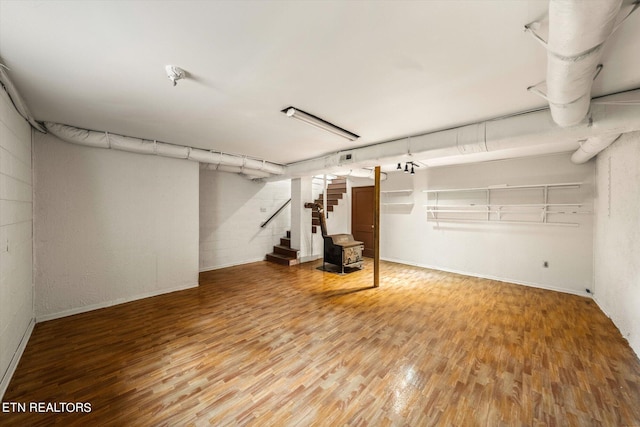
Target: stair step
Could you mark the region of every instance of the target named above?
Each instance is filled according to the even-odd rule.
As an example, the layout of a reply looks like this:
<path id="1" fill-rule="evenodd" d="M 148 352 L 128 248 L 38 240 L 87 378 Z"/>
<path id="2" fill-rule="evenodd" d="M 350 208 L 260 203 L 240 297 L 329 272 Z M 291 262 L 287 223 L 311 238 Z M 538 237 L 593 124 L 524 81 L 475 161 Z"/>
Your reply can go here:
<path id="1" fill-rule="evenodd" d="M 339 204 L 339 201 L 337 200 L 333 200 L 329 199 L 328 201 L 327 199 L 327 206 L 334 206 Z M 323 205 L 323 201 L 321 200 L 316 200 L 315 203 L 317 203 L 321 205 Z"/>
<path id="2" fill-rule="evenodd" d="M 280 245 L 286 247 L 290 248 L 291 241 L 290 237 L 286 237 L 288 238 L 281 238 L 280 241 Z"/>
<path id="3" fill-rule="evenodd" d="M 283 255 L 289 257 L 297 258 L 297 250 L 293 249 L 292 248 L 280 245 L 277 245 L 273 247 L 275 255 L 276 254 L 278 254 Z"/>
<path id="4" fill-rule="evenodd" d="M 332 184 L 334 183 L 330 184 L 327 187 L 328 190 L 344 190 L 345 193 L 347 188 L 347 187 L 346 183 L 342 184 L 343 183 L 337 184 Z"/>
<path id="5" fill-rule="evenodd" d="M 316 226 L 320 226 L 321 225 L 320 220 L 319 218 L 312 218 L 312 225 Z"/>
<path id="6" fill-rule="evenodd" d="M 332 184 L 345 184 L 346 186 L 346 178 L 338 178 L 331 180 L 330 186 Z"/>
<path id="7" fill-rule="evenodd" d="M 279 254 L 276 253 L 266 254 L 266 259 L 267 261 L 276 263 L 282 265 L 290 266 L 295 265 L 298 263 L 296 258 L 292 258 Z"/>
<path id="8" fill-rule="evenodd" d="M 315 233 L 313 234 L 317 233 L 317 226 L 312 226 L 312 233 Z"/>
<path id="9" fill-rule="evenodd" d="M 337 200 L 342 199 L 342 197 L 344 193 L 334 193 L 336 194 L 329 193 L 328 196 L 328 200 Z M 318 196 L 318 200 L 323 200 L 323 194 L 321 194 Z"/>
<path id="10" fill-rule="evenodd" d="M 336 191 L 335 193 L 330 190 L 327 193 L 329 194 L 327 198 L 330 200 L 333 199 L 338 199 L 336 200 L 342 199 L 343 192 Z M 318 198 L 322 200 L 322 193 Z"/>
<path id="11" fill-rule="evenodd" d="M 291 236 L 291 231 L 286 231 L 286 238 L 289 238 L 290 240 Z"/>

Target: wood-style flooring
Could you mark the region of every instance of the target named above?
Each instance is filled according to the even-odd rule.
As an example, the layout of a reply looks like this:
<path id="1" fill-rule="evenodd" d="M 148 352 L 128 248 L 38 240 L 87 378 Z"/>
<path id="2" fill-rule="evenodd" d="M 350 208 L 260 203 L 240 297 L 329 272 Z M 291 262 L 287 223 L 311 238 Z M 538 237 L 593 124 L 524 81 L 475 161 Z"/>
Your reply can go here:
<path id="1" fill-rule="evenodd" d="M 0 413 L 0 424 L 21 426 L 48 425 L 142 426 L 231 425 L 282 426 L 640 426 L 640 362 L 614 325 L 589 298 L 390 263 L 382 263 L 380 288 L 371 288 L 373 266 L 344 276 L 318 271 L 314 262 L 290 268 L 262 262 L 203 273 L 200 287 L 37 324 L 3 402 L 90 402 L 91 413 Z"/>

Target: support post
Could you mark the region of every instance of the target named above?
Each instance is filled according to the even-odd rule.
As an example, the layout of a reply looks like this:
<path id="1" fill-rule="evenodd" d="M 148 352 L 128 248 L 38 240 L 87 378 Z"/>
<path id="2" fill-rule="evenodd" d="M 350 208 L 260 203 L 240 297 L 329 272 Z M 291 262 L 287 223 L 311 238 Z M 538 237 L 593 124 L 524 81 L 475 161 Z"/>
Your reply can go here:
<path id="1" fill-rule="evenodd" d="M 379 287 L 379 275 L 380 253 L 380 173 L 381 171 L 380 166 L 376 166 L 375 169 L 374 203 L 374 282 L 373 287 Z"/>

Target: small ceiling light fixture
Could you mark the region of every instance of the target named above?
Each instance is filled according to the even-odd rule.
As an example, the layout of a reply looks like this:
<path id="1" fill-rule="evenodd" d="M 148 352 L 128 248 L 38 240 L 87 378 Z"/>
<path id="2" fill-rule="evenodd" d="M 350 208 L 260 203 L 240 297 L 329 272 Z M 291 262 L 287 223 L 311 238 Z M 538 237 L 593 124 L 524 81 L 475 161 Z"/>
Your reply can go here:
<path id="1" fill-rule="evenodd" d="M 411 161 L 405 163 L 404 172 L 405 173 L 409 173 L 412 175 L 414 175 L 415 174 L 414 167 L 419 167 L 421 166 Z M 401 170 L 402 169 L 400 163 L 398 163 L 397 170 Z M 411 169 L 409 171 L 409 165 L 411 165 Z"/>
<path id="2" fill-rule="evenodd" d="M 311 114 L 305 112 L 299 109 L 290 106 L 281 111 L 289 117 L 294 118 L 320 129 L 327 131 L 344 138 L 353 141 L 359 138 L 359 136 Z"/>
<path id="3" fill-rule="evenodd" d="M 173 86 L 177 86 L 177 81 L 186 77 L 186 75 L 185 71 L 178 67 L 173 65 L 168 65 L 165 67 L 168 78 L 173 82 Z"/>

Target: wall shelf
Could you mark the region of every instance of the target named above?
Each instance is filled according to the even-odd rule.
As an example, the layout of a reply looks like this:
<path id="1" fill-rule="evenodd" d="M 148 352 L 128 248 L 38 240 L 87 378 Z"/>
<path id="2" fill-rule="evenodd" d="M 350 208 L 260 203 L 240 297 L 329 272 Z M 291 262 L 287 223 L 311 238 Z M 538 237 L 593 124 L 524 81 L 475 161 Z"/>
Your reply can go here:
<path id="1" fill-rule="evenodd" d="M 381 205 L 391 207 L 411 207 L 414 205 L 413 198 L 408 196 L 412 196 L 413 190 L 411 189 L 401 189 L 399 190 L 385 190 L 381 191 L 382 199 Z M 394 211 L 389 211 L 389 213 L 402 213 L 398 210 Z M 403 209 L 402 212 L 406 211 L 408 209 Z"/>
<path id="2" fill-rule="evenodd" d="M 404 190 L 381 190 L 381 194 L 410 194 L 414 191 L 411 189 L 408 189 Z"/>
<path id="3" fill-rule="evenodd" d="M 482 222 L 509 223 L 578 226 L 580 224 L 563 221 L 561 216 L 592 214 L 590 210 L 584 208 L 586 204 L 578 199 L 581 195 L 578 190 L 582 184 L 578 182 L 563 183 L 520 185 L 499 185 L 483 187 L 431 190 L 423 190 L 427 195 L 427 220 L 439 222 Z"/>
<path id="4" fill-rule="evenodd" d="M 414 205 L 414 203 L 412 202 L 408 202 L 404 203 L 398 202 L 389 203 L 385 202 L 386 203 L 382 203 L 382 205 L 391 206 L 395 206 L 393 205 L 400 206 L 405 206 Z"/>

